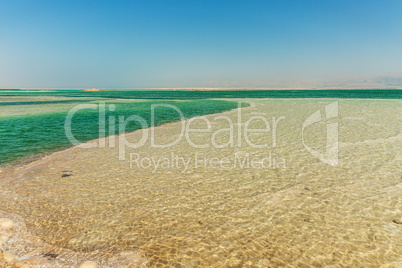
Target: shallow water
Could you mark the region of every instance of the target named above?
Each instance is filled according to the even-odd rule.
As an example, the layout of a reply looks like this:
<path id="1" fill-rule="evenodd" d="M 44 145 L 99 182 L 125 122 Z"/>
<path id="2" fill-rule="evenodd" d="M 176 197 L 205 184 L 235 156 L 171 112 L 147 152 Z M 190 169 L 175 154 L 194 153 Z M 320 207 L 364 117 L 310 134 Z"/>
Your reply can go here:
<path id="1" fill-rule="evenodd" d="M 402 226 L 394 222 L 402 218 L 402 139 L 401 135 L 402 105 L 401 100 L 339 100 L 339 116 L 330 120 L 339 124 L 339 165 L 334 167 L 320 161 L 306 150 L 301 139 L 302 126 L 308 117 L 318 110 L 325 112 L 324 107 L 335 100 L 299 99 L 261 100 L 246 100 L 252 106 L 242 109 L 241 121 L 237 110 L 222 113 L 234 121 L 233 147 L 217 148 L 211 146 L 211 134 L 225 126 L 225 122 L 213 115 L 206 116 L 213 126 L 210 133 L 191 133 L 190 140 L 197 144 L 210 144 L 206 149 L 193 148 L 184 137 L 177 145 L 163 149 L 153 148 L 149 142 L 139 148 L 127 149 L 124 160 L 119 160 L 119 149 L 106 147 L 87 149 L 73 148 L 50 156 L 40 161 L 2 175 L 0 201 L 5 211 L 21 215 L 32 234 L 55 246 L 82 252 L 105 250 L 111 253 L 137 249 L 145 251 L 150 266 L 183 267 L 273 267 L 281 265 L 312 266 L 334 265 L 343 266 L 377 267 L 383 264 L 400 265 L 402 260 Z M 250 116 L 263 116 L 272 122 L 272 117 L 286 117 L 277 124 L 276 148 L 271 133 L 250 134 L 249 139 L 253 144 L 269 144 L 268 148 L 252 148 L 243 135 L 238 139 L 238 127 L 244 127 Z M 316 151 L 326 151 L 326 123 L 320 122 L 305 128 L 305 143 Z M 156 142 L 167 144 L 180 135 L 180 122 L 156 127 Z M 271 167 L 262 168 L 238 163 L 235 157 L 268 157 L 271 152 Z M 218 144 L 228 142 L 230 132 L 218 132 L 215 137 Z M 147 165 L 152 158 L 162 158 L 167 164 L 156 169 L 154 164 Z M 130 141 L 137 141 L 144 132 L 139 130 L 127 136 Z M 219 166 L 212 158 L 229 158 L 229 165 Z M 206 128 L 205 121 L 195 120 L 191 128 Z M 189 167 L 174 161 L 179 158 L 190 159 Z M 250 128 L 264 127 L 261 120 L 250 123 Z M 134 156 L 131 160 L 144 159 L 142 165 L 130 160 L 130 153 Z M 199 160 L 197 167 L 194 158 L 198 156 Z"/>

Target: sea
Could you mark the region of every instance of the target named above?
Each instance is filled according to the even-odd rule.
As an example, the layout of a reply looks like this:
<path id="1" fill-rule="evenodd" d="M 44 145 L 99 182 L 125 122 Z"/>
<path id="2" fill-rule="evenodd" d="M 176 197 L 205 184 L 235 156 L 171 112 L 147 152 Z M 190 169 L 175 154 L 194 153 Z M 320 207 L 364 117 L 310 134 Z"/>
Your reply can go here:
<path id="1" fill-rule="evenodd" d="M 218 113 L 239 107 L 238 101 L 231 101 L 227 99 L 258 98 L 330 98 L 353 99 L 402 99 L 402 90 L 387 89 L 377 90 L 262 90 L 214 91 L 168 90 L 104 90 L 96 92 L 91 92 L 80 90 L 63 90 L 53 89 L 39 90 L 1 89 L 0 94 L 0 165 L 9 164 L 19 164 L 37 159 L 34 157 L 66 148 L 72 145 L 65 132 L 66 116 L 70 110 L 78 105 L 100 103 L 111 104 L 115 105 L 113 111 L 105 109 L 105 117 L 113 116 L 117 117 L 122 116 L 126 118 L 132 115 L 138 115 L 146 121 L 147 126 L 151 126 L 151 106 L 159 104 L 174 105 L 184 114 L 181 115 L 174 109 L 161 105 L 156 109 L 153 124 L 155 126 L 183 119 L 201 115 Z M 109 132 L 109 124 L 105 124 L 103 128 L 99 126 L 99 109 L 83 108 L 74 114 L 73 123 L 71 124 L 73 135 L 78 141 L 83 142 L 111 134 L 118 134 L 122 131 L 127 133 L 143 127 L 139 122 L 132 122 L 126 126 L 124 130 L 118 129 L 114 132 Z M 248 106 L 244 102 L 242 106 Z"/>

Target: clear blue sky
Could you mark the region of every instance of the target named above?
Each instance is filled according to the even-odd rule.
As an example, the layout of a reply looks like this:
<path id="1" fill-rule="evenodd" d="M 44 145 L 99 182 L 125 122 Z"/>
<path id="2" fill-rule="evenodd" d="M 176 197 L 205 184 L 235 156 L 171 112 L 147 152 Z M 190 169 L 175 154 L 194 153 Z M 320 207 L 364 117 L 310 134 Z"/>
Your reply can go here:
<path id="1" fill-rule="evenodd" d="M 361 83 L 368 85 L 381 83 L 402 84 L 402 0 L 331 0 L 309 0 L 291 1 L 281 0 L 251 1 L 218 0 L 182 1 L 167 0 L 159 1 L 118 1 L 0 0 L 0 88 L 85 88 L 89 87 L 108 88 L 197 87 L 266 87 L 351 86 Z"/>

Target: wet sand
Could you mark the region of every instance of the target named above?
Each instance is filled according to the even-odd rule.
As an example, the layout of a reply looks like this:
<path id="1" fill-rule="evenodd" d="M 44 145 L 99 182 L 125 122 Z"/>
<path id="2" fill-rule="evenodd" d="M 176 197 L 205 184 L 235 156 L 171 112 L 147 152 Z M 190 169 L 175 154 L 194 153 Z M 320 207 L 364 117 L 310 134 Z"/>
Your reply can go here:
<path id="1" fill-rule="evenodd" d="M 151 267 L 245 267 L 308 266 L 398 267 L 402 264 L 402 171 L 401 100 L 339 100 L 339 117 L 330 119 L 339 123 L 339 165 L 334 167 L 320 161 L 306 150 L 301 139 L 302 126 L 309 116 L 334 101 L 322 99 L 246 99 L 252 106 L 242 109 L 240 122 L 238 109 L 220 114 L 233 120 L 234 133 L 218 131 L 229 127 L 228 121 L 213 115 L 206 116 L 212 127 L 211 132 L 191 133 L 189 139 L 197 145 L 210 144 L 208 148 L 194 148 L 185 137 L 174 146 L 167 148 L 154 148 L 149 140 L 141 147 L 127 149 L 124 160 L 119 160 L 118 137 L 114 148 L 109 137 L 105 139 L 105 147 L 86 149 L 75 147 L 53 154 L 30 164 L 0 173 L 0 201 L 2 205 L 0 218 L 12 220 L 15 226 L 3 231 L 0 249 L 15 258 L 9 262 L 16 264 L 25 262 L 77 266 L 85 260 L 93 261 L 102 266 L 116 266 L 116 262 L 135 262 L 133 267 L 147 264 Z M 305 144 L 318 151 L 325 151 L 326 139 L 326 124 L 321 122 L 306 128 L 304 134 Z M 155 128 L 156 142 L 165 144 L 174 141 L 180 134 L 182 121 Z M 249 122 L 248 128 L 266 128 L 261 118 L 266 118 L 271 125 L 271 132 L 239 136 L 238 128 L 244 129 L 253 115 L 261 119 Z M 137 142 L 147 130 L 139 130 L 127 135 L 128 141 Z M 190 128 L 206 128 L 206 120 L 194 120 Z M 247 159 L 265 159 L 265 166 L 247 164 Z M 218 148 L 211 143 L 212 138 L 219 146 L 231 139 L 233 133 L 233 146 Z M 275 141 L 271 121 L 284 117 L 277 124 Z M 269 144 L 267 148 L 256 148 L 251 145 Z M 159 158 L 164 165 L 155 166 Z M 187 167 L 181 159 L 189 160 Z"/>

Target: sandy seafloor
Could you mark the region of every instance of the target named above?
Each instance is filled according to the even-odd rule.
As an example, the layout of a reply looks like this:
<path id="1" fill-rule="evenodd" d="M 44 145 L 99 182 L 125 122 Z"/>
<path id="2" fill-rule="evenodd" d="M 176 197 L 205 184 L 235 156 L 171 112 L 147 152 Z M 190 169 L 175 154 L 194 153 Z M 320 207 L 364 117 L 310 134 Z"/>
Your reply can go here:
<path id="1" fill-rule="evenodd" d="M 77 267 L 85 261 L 92 261 L 102 267 L 143 267 L 293 267 L 402 267 L 402 100 L 339 100 L 339 116 L 327 120 L 339 124 L 339 165 L 334 167 L 322 162 L 306 150 L 302 141 L 302 125 L 309 116 L 318 110 L 324 115 L 326 105 L 336 101 L 328 99 L 242 99 L 252 105 L 241 109 L 242 119 L 238 122 L 238 109 L 205 116 L 211 122 L 212 132 L 190 133 L 189 137 L 195 144 L 209 144 L 208 148 L 194 148 L 184 138 L 176 145 L 165 148 L 154 148 L 149 139 L 142 147 L 126 149 L 126 160 L 119 160 L 118 146 L 111 148 L 107 137 L 105 147 L 86 149 L 75 147 L 52 154 L 27 165 L 2 171 L 0 175 L 0 250 L 0 266 L 5 264 L 4 256 L 9 265 L 32 267 Z M 304 143 L 320 152 L 325 151 L 327 123 L 321 121 L 304 129 Z M 261 118 L 267 118 L 271 125 L 271 132 L 247 135 L 252 144 L 269 144 L 265 149 L 248 145 L 243 133 L 239 139 L 238 131 L 253 115 L 260 119 L 249 124 L 249 128 L 265 127 Z M 179 137 L 182 121 L 155 127 L 156 142 L 167 144 Z M 221 129 L 230 127 L 226 120 L 216 116 L 228 116 L 234 123 L 233 147 L 217 148 L 211 144 L 211 138 L 221 145 L 229 140 L 230 133 Z M 138 141 L 147 130 L 139 130 L 127 135 L 128 141 Z M 272 119 L 286 117 L 277 123 L 275 148 L 272 136 Z M 194 120 L 190 128 L 206 128 L 206 121 Z M 236 160 L 248 158 L 257 161 L 253 164 L 240 166 Z M 258 159 L 268 158 L 271 153 L 271 165 L 259 166 Z M 191 161 L 188 167 L 173 161 L 174 157 Z M 164 161 L 164 166 L 157 168 L 150 161 L 158 158 Z M 217 158 L 227 163 L 220 167 L 212 158 Z M 197 167 L 193 159 L 197 156 L 199 161 Z"/>

